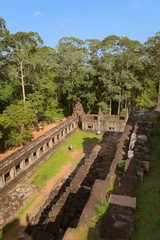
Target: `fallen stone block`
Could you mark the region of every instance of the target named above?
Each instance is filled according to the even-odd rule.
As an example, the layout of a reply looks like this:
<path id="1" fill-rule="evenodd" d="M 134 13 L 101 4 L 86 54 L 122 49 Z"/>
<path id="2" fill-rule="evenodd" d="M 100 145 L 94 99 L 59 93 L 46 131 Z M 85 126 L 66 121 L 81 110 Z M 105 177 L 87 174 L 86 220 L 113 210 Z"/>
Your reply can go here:
<path id="1" fill-rule="evenodd" d="M 112 204 L 119 205 L 123 207 L 128 207 L 134 209 L 136 209 L 136 197 L 132 197 L 119 195 L 111 194 L 109 198 L 109 203 Z"/>

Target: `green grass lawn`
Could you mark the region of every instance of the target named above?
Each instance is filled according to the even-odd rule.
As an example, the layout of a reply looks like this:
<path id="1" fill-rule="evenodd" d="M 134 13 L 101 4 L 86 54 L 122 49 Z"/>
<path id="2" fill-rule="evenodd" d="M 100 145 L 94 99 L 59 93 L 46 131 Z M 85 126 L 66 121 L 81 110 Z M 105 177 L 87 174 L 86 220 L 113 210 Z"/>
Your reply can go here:
<path id="1" fill-rule="evenodd" d="M 151 160 L 150 167 L 150 171 L 149 173 L 145 173 L 144 181 L 138 185 L 137 192 L 137 206 L 135 220 L 135 229 L 134 240 L 160 240 L 160 154 L 159 150 L 160 146 L 160 136 L 153 134 L 155 135 L 150 137 L 151 144 L 151 148 L 150 159 Z"/>
<path id="2" fill-rule="evenodd" d="M 94 133 L 77 130 L 72 136 L 63 143 L 61 144 L 59 148 L 50 159 L 39 168 L 32 176 L 29 180 L 29 182 L 38 187 L 41 188 L 45 187 L 45 186 L 50 179 L 54 177 L 57 172 L 66 164 L 70 163 L 76 165 L 77 163 L 77 159 L 75 159 L 71 156 L 71 152 L 78 151 L 76 150 L 84 149 L 88 146 L 92 144 L 96 144 L 102 136 L 103 135 L 98 135 L 94 134 Z M 71 151 L 67 149 L 69 145 L 73 145 L 73 149 Z"/>

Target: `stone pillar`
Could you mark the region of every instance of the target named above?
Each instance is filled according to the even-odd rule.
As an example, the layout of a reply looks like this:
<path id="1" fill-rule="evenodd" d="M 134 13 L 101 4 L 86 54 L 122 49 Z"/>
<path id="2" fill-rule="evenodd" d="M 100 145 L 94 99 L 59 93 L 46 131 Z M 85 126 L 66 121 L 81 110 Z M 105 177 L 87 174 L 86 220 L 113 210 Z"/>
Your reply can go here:
<path id="1" fill-rule="evenodd" d="M 14 179 L 16 175 L 16 171 L 15 166 L 11 168 L 13 169 L 10 170 L 10 176 L 13 180 Z"/>
<path id="2" fill-rule="evenodd" d="M 57 135 L 55 135 L 54 140 L 55 144 L 58 142 Z"/>
<path id="3" fill-rule="evenodd" d="M 65 129 L 63 129 L 63 137 L 64 139 L 66 134 L 65 133 Z"/>
<path id="4" fill-rule="evenodd" d="M 20 164 L 20 168 L 23 169 L 25 168 L 25 160 L 26 159 L 22 160 Z"/>
<path id="5" fill-rule="evenodd" d="M 41 152 L 40 149 L 37 149 L 36 152 L 37 159 L 41 156 Z"/>
<path id="6" fill-rule="evenodd" d="M 32 164 L 34 162 L 33 153 L 28 157 L 29 159 L 29 164 Z"/>
<path id="7" fill-rule="evenodd" d="M 60 142 L 62 138 L 61 133 L 60 131 L 59 136 L 59 140 Z"/>
<path id="8" fill-rule="evenodd" d="M 52 148 L 53 147 L 53 143 L 52 138 L 49 142 L 49 147 Z"/>
<path id="9" fill-rule="evenodd" d="M 5 185 L 5 179 L 3 174 L 1 177 L 0 175 L 0 188 L 3 188 Z"/>

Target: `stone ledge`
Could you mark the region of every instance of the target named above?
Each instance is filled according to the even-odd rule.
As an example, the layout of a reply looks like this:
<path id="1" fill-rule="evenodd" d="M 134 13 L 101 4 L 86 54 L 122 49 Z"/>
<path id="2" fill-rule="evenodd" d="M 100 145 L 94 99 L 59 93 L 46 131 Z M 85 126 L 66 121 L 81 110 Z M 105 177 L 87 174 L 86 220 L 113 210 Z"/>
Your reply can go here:
<path id="1" fill-rule="evenodd" d="M 131 208 L 136 209 L 136 197 L 131 197 L 127 196 L 117 195 L 111 194 L 109 198 L 109 204 L 113 204 L 122 206 L 126 207 L 130 207 Z"/>

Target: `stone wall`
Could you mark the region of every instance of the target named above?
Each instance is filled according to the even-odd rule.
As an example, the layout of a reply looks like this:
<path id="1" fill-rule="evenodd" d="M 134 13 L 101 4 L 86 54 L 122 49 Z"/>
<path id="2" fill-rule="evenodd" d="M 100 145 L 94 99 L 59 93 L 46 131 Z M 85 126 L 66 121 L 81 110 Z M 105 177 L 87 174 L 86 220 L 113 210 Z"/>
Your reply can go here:
<path id="1" fill-rule="evenodd" d="M 88 130 L 97 132 L 101 131 L 100 132 L 112 131 L 113 132 L 123 132 L 126 123 L 125 119 L 121 118 L 120 116 L 112 115 L 102 115 L 102 116 L 90 114 L 85 114 L 82 118 L 82 130 Z"/>
<path id="2" fill-rule="evenodd" d="M 85 114 L 84 110 L 81 104 L 79 103 L 78 102 L 75 106 L 73 114 L 79 117 L 79 123 L 83 131 L 84 130 L 85 130 L 97 132 L 103 132 L 103 133 L 107 131 L 114 132 L 123 132 L 127 120 L 127 116 L 123 117 L 115 115 L 109 115 L 103 114 L 100 108 L 99 109 L 98 114 Z"/>
<path id="3" fill-rule="evenodd" d="M 77 117 L 73 116 L 72 116 L 60 124 L 56 127 L 52 129 L 42 136 L 41 136 L 23 147 L 0 162 L 0 189 L 1 189 L 16 178 L 23 172 L 28 169 L 46 154 L 53 149 L 65 139 L 71 132 L 77 128 Z"/>

